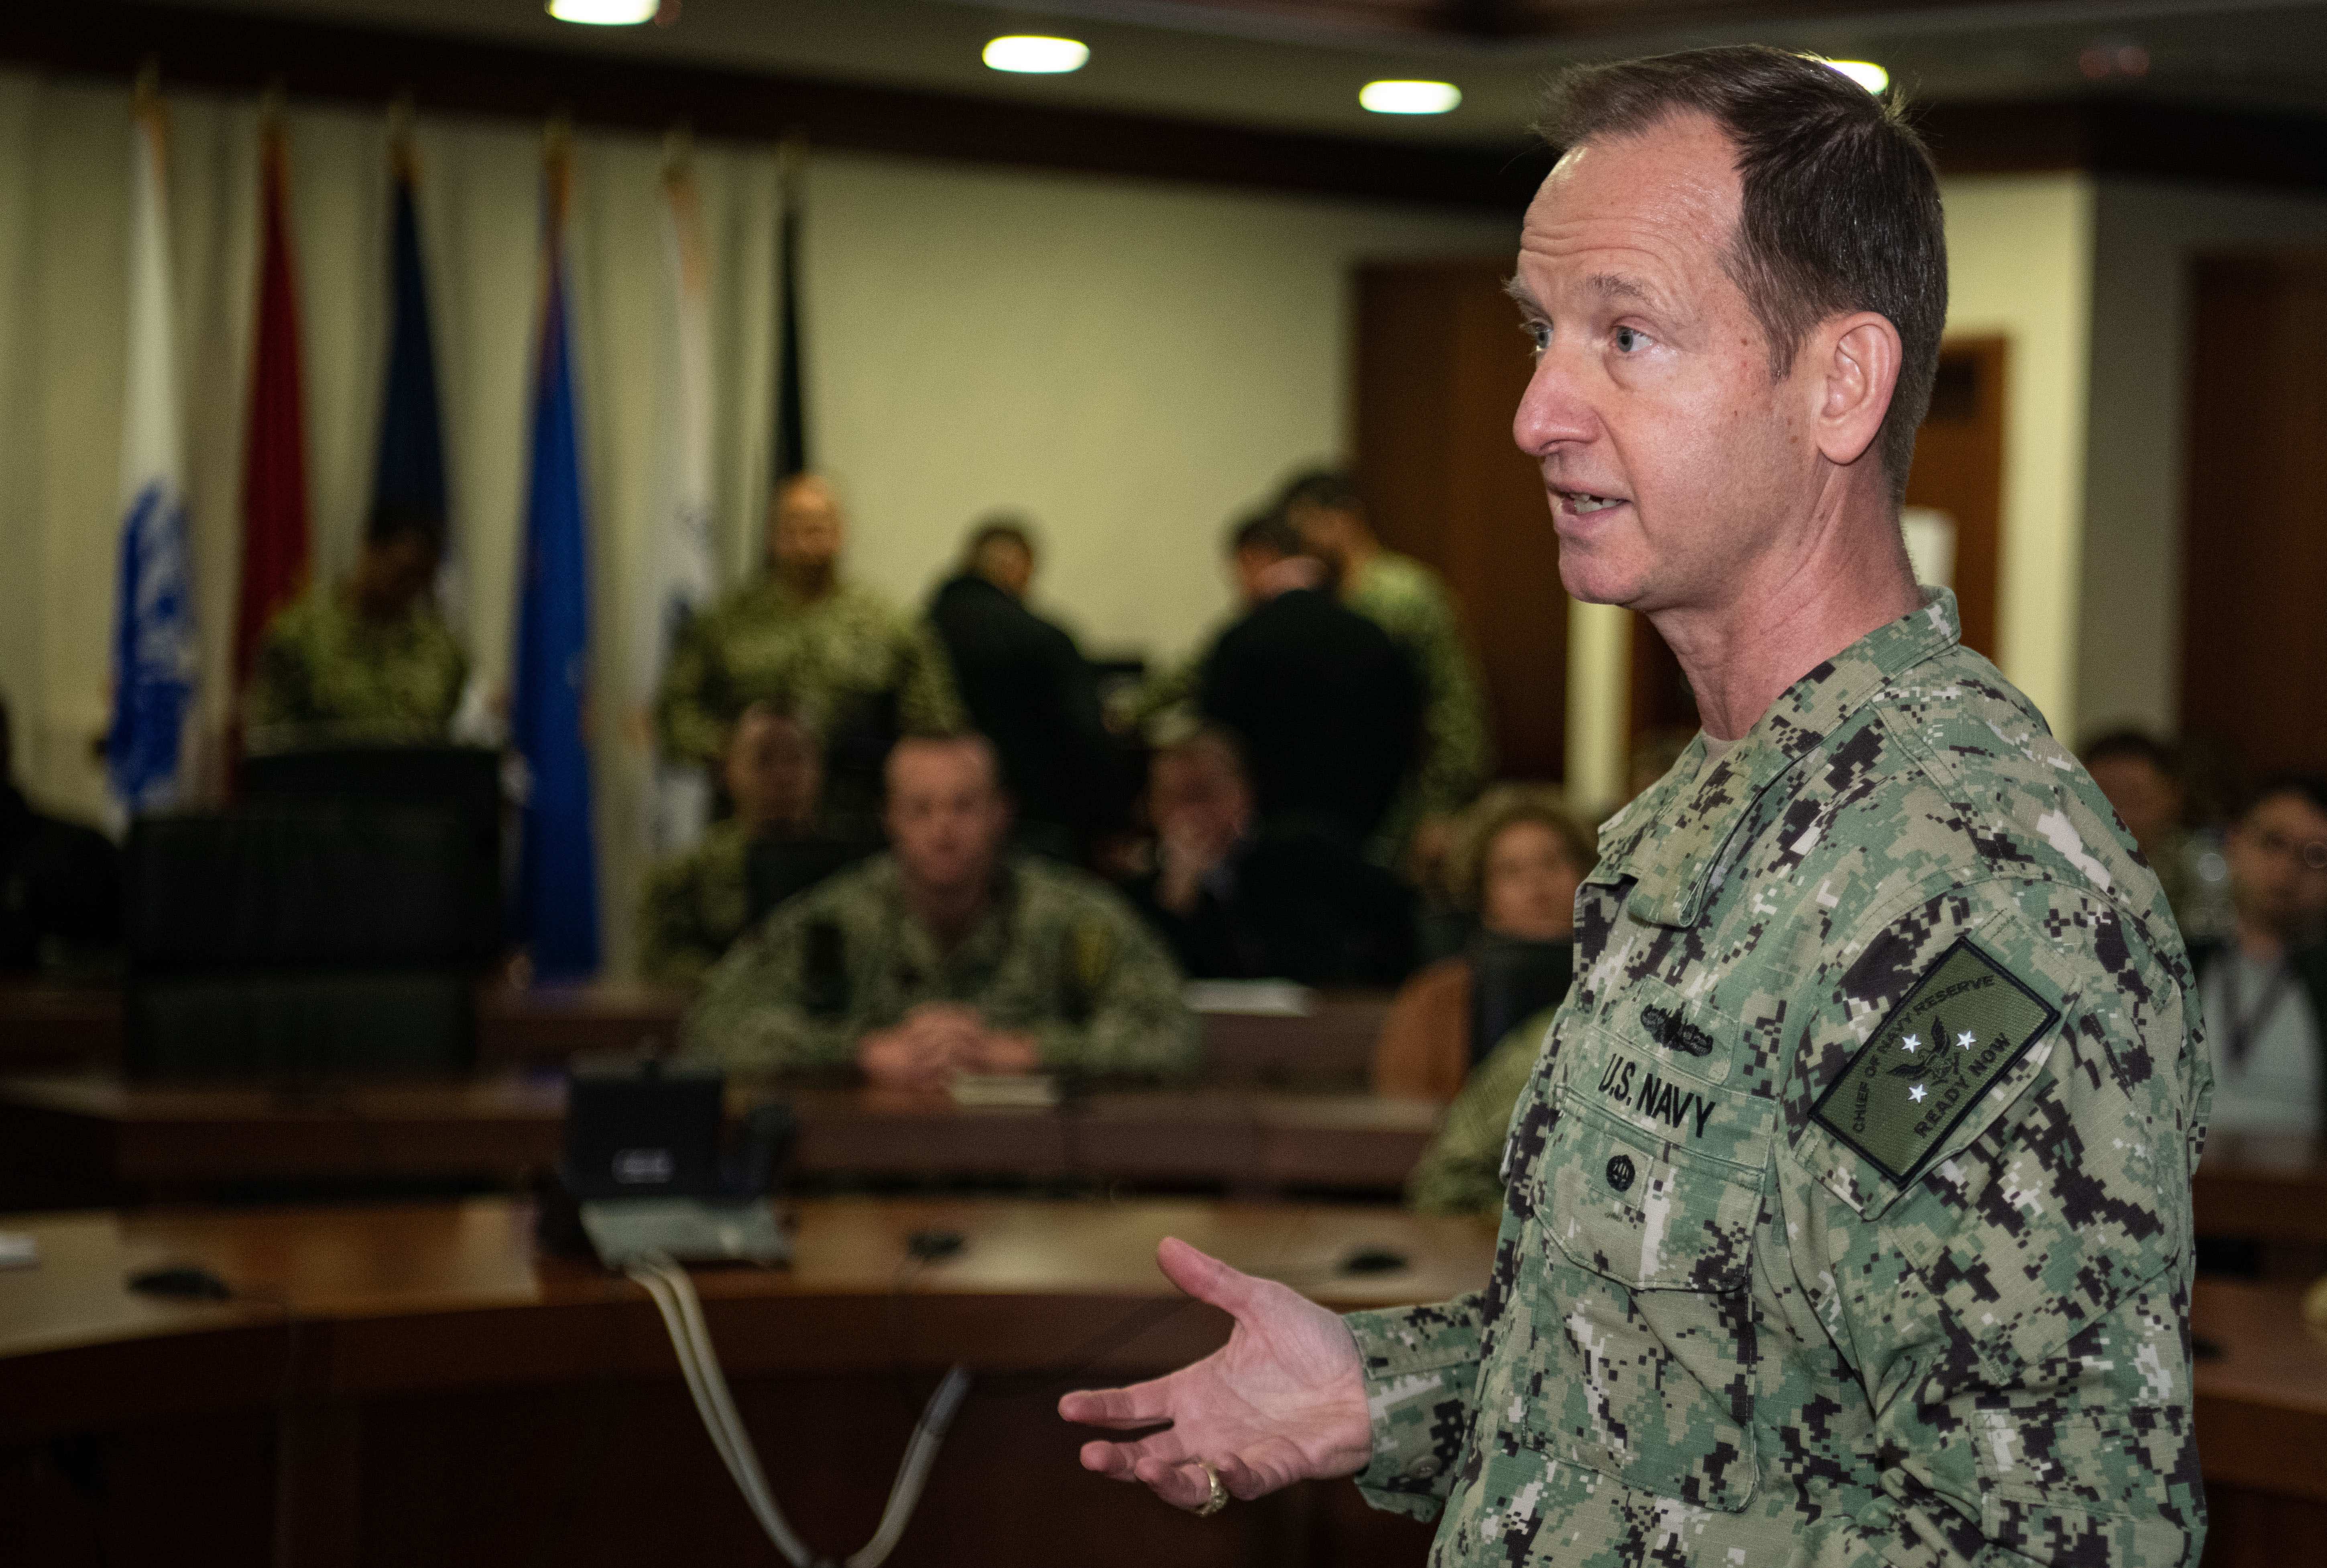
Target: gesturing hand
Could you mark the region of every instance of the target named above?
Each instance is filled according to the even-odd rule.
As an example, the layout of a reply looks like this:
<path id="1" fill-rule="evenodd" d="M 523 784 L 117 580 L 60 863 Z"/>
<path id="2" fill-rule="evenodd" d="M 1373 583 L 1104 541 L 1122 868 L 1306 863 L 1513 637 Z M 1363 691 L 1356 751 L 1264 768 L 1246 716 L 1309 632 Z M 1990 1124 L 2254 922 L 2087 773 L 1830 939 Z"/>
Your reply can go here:
<path id="1" fill-rule="evenodd" d="M 1180 1290 L 1231 1313 L 1236 1326 L 1223 1349 L 1167 1377 L 1123 1388 L 1068 1394 L 1060 1404 L 1061 1415 L 1072 1423 L 1126 1430 L 1167 1426 L 1136 1441 L 1092 1441 L 1079 1451 L 1084 1468 L 1120 1480 L 1139 1480 L 1175 1506 L 1194 1510 L 1208 1499 L 1210 1489 L 1198 1461 L 1210 1464 L 1232 1496 L 1249 1500 L 1303 1479 L 1339 1477 L 1360 1471 L 1370 1459 L 1370 1423 L 1360 1358 L 1353 1338 L 1338 1316 L 1282 1284 L 1243 1274 L 1176 1238 L 1166 1238 L 1158 1248 L 1159 1265 Z"/>

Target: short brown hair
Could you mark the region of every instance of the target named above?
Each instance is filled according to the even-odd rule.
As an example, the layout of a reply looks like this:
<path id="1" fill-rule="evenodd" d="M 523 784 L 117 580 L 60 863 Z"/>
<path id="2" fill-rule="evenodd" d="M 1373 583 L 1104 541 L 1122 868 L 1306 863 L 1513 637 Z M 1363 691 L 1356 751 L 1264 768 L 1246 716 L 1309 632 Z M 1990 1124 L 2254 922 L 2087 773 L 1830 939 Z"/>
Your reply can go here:
<path id="1" fill-rule="evenodd" d="M 1521 822 L 1534 822 L 1549 829 L 1560 841 L 1580 877 L 1588 874 L 1598 861 L 1595 835 L 1565 808 L 1557 792 L 1546 787 L 1508 783 L 1491 787 L 1462 817 L 1445 865 L 1446 891 L 1457 908 L 1475 914 L 1482 906 L 1487 863 L 1493 843 L 1506 828 Z"/>
<path id="2" fill-rule="evenodd" d="M 1823 321 L 1853 311 L 1872 311 L 1890 320 L 1902 339 L 1902 363 L 1879 440 L 1894 504 L 1903 497 L 1917 429 L 1928 409 L 1946 313 L 1948 280 L 1944 228 L 1937 176 L 1927 150 L 1893 100 L 1870 93 L 1816 59 L 1757 44 L 1700 50 L 1574 69 L 1555 82 L 1538 130 L 1557 151 L 1601 138 L 1640 133 L 1674 115 L 1696 112 L 1714 119 L 1736 146 L 1743 208 L 1724 263 L 1764 331 L 1773 378 L 1787 375 L 1803 339 Z"/>

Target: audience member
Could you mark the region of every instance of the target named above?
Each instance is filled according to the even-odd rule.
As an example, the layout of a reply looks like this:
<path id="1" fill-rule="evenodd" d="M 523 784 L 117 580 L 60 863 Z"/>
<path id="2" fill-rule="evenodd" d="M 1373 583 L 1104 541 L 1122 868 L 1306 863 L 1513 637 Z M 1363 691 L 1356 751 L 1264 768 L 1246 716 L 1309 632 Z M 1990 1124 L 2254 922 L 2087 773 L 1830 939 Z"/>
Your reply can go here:
<path id="1" fill-rule="evenodd" d="M 2317 1134 L 2327 1126 L 2327 777 L 2285 773 L 2263 783 L 2225 840 L 2234 920 L 2228 936 L 2192 942 L 2191 949 L 2215 1061 L 2212 1131 L 2244 1131 Z"/>
<path id="2" fill-rule="evenodd" d="M 1325 567 L 1304 552 L 1288 525 L 1271 518 L 1238 534 L 1234 555 L 1253 602 L 1246 615 L 1221 633 L 1204 661 L 1197 704 L 1204 718 L 1234 733 L 1243 748 L 1261 819 L 1271 830 L 1320 832 L 1361 849 L 1379 830 L 1416 755 L 1421 718 L 1420 690 L 1414 665 L 1378 626 L 1339 603 L 1325 589 Z"/>
<path id="3" fill-rule="evenodd" d="M 73 970 L 107 956 L 119 946 L 123 896 L 118 855 L 114 845 L 98 830 L 38 813 L 14 781 L 11 718 L 5 701 L 0 701 L 0 973 Z"/>
<path id="4" fill-rule="evenodd" d="M 1402 987 L 1384 1024 L 1373 1063 L 1372 1086 L 1378 1095 L 1452 1100 L 1493 1040 L 1474 1041 L 1475 986 L 1489 943 L 1573 944 L 1575 894 L 1597 859 L 1590 834 L 1565 811 L 1551 790 L 1507 784 L 1488 791 L 1461 822 L 1447 863 L 1449 891 L 1458 903 L 1479 913 L 1481 929 L 1470 951 L 1426 966 Z"/>
<path id="5" fill-rule="evenodd" d="M 829 484 L 819 476 L 800 473 L 779 483 L 770 500 L 767 574 L 731 592 L 696 619 L 676 649 L 657 703 L 657 722 L 666 755 L 715 767 L 725 754 L 731 728 L 744 708 L 755 700 L 789 699 L 826 746 L 826 809 L 836 817 L 870 818 L 877 809 L 883 761 L 898 735 L 944 733 L 961 726 L 961 712 L 943 655 L 926 625 L 904 618 L 877 594 L 844 579 L 838 568 L 846 534 L 844 518 Z"/>
<path id="6" fill-rule="evenodd" d="M 792 713 L 772 703 L 756 702 L 746 708 L 734 727 L 721 775 L 733 814 L 709 826 L 697 847 L 652 873 L 644 896 L 640 925 L 641 971 L 649 981 L 677 986 L 694 986 L 742 934 L 752 914 L 746 861 L 754 844 L 771 835 L 806 840 L 818 834 L 823 757 L 817 738 Z"/>
<path id="7" fill-rule="evenodd" d="M 1384 547 L 1369 523 L 1360 491 L 1350 475 L 1324 469 L 1298 475 L 1285 487 L 1279 504 L 1306 546 L 1331 566 L 1342 602 L 1381 626 L 1411 658 L 1422 677 L 1425 720 L 1424 742 L 1408 789 L 1378 847 L 1406 857 L 1419 876 L 1430 874 L 1451 845 L 1453 819 L 1491 777 L 1494 761 L 1491 728 L 1479 674 L 1447 585 L 1428 565 Z"/>
<path id="8" fill-rule="evenodd" d="M 1222 730 L 1205 729 L 1154 753 L 1148 802 L 1157 837 L 1157 870 L 1132 884 L 1132 901 L 1170 946 L 1183 972 L 1192 978 L 1286 978 L 1310 985 L 1392 985 L 1404 978 L 1414 964 L 1414 894 L 1402 882 L 1334 838 L 1313 831 L 1261 829 L 1238 744 Z"/>
<path id="9" fill-rule="evenodd" d="M 374 510 L 354 571 L 338 583 L 317 583 L 276 614 L 264 630 L 242 708 L 245 750 L 253 754 L 343 746 L 427 745 L 448 742 L 467 680 L 467 660 L 438 611 L 432 590 L 444 551 L 444 519 L 405 507 L 387 506 Z"/>
<path id="10" fill-rule="evenodd" d="M 937 1090 L 959 1073 L 1061 1072 L 1151 1078 L 1182 1077 L 1196 1065 L 1199 1034 L 1179 995 L 1180 978 L 1155 938 L 1114 891 L 1086 874 L 1041 860 L 1004 854 L 1010 817 L 992 745 L 980 736 L 902 740 L 888 758 L 886 821 L 892 849 L 783 905 L 714 968 L 684 1027 L 687 1051 L 734 1069 L 765 1072 L 856 1067 L 875 1086 Z"/>
<path id="11" fill-rule="evenodd" d="M 1286 537 L 1280 509 L 1262 509 L 1231 521 L 1224 536 L 1225 558 L 1236 601 L 1236 613 L 1220 630 L 1253 611 L 1266 597 L 1260 591 L 1270 567 L 1286 558 Z M 1201 648 L 1168 668 L 1148 675 L 1122 713 L 1122 727 L 1146 733 L 1178 726 L 1182 731 L 1201 722 L 1195 708 L 1206 660 L 1220 632 L 1216 630 Z"/>
<path id="12" fill-rule="evenodd" d="M 1472 1070 L 1449 1106 L 1431 1143 L 1407 1179 L 1405 1195 L 1408 1207 L 1423 1212 L 1478 1215 L 1491 1222 L 1499 1217 L 1507 1199 L 1500 1163 L 1516 1106 L 1535 1069 L 1557 1009 L 1556 1005 L 1535 1013 L 1506 1033 L 1490 1055 Z"/>
<path id="13" fill-rule="evenodd" d="M 2219 873 L 2221 859 L 2185 829 L 2185 797 L 2176 757 L 2169 747 L 2146 733 L 2130 728 L 2110 732 L 2087 742 L 2081 759 L 2157 877 L 2187 943 L 2227 934 L 2232 917 L 2223 877 L 2206 877 L 2210 859 Z"/>
<path id="14" fill-rule="evenodd" d="M 1038 562 L 1033 542 L 1023 521 L 1007 516 L 988 519 L 971 534 L 960 568 L 934 594 L 928 617 L 944 648 L 971 723 L 994 742 L 1015 809 L 1021 843 L 1070 861 L 1077 861 L 1094 833 L 1122 821 L 1125 790 L 1111 740 L 1103 720 L 1096 676 L 1069 632 L 1027 608 L 1025 602 Z"/>

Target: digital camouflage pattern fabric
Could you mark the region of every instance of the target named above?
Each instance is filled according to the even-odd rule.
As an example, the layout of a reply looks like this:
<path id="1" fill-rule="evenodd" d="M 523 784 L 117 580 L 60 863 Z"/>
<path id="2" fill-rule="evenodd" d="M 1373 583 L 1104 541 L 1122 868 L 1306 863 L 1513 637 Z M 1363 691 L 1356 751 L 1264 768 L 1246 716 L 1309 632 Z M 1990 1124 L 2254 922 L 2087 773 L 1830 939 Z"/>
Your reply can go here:
<path id="1" fill-rule="evenodd" d="M 739 1071 L 767 1072 L 850 1069 L 862 1035 L 893 1024 L 923 1002 L 956 1002 L 974 1006 L 989 1027 L 1034 1033 L 1047 1071 L 1147 1079 L 1182 1078 L 1195 1067 L 1199 1044 L 1196 1022 L 1181 1002 L 1180 976 L 1145 922 L 1110 888 L 1084 873 L 1029 857 L 1006 863 L 992 910 L 952 951 L 944 953 L 908 910 L 895 858 L 884 854 L 780 906 L 714 968 L 684 1027 L 687 1051 Z"/>
<path id="2" fill-rule="evenodd" d="M 739 823 L 731 818 L 711 824 L 695 849 L 653 870 L 641 901 L 640 973 L 652 984 L 692 988 L 729 948 L 748 925 L 750 899 L 746 862 L 751 840 Z"/>
<path id="3" fill-rule="evenodd" d="M 954 733 L 967 723 L 943 654 L 926 623 L 903 616 L 875 593 L 844 582 L 813 602 L 803 601 L 771 576 L 730 592 L 693 621 L 675 649 L 655 707 L 659 736 L 666 757 L 715 767 L 724 754 L 734 721 L 755 700 L 785 705 L 827 743 L 827 809 L 867 814 L 878 807 L 878 768 L 895 735 Z"/>
<path id="4" fill-rule="evenodd" d="M 1806 676 L 1724 756 L 1709 761 L 1700 736 L 1665 779 L 1603 827 L 1603 859 L 1580 894 L 1576 984 L 1521 1097 L 1506 1155 L 1507 1200 L 1488 1289 L 1435 1307 L 1352 1316 L 1376 1415 L 1376 1456 L 1359 1481 L 1378 1505 L 1441 1518 L 1437 1564 L 1958 1565 L 2029 1562 L 2067 1568 L 2154 1568 L 2197 1563 L 2206 1522 L 2191 1420 L 2187 1315 L 2191 1277 L 2189 1178 L 2201 1147 L 2211 1083 L 2189 966 L 2163 895 L 2089 779 L 2023 697 L 1958 641 L 1952 596 L 1941 593 Z M 1932 1049 L 1941 1015 L 1983 1062 L 1949 1071 L 1955 1110 L 1840 1134 L 1857 1072 L 1904 1090 L 1938 1080 L 1889 1075 Z M 1984 976 L 2007 976 L 2015 1001 L 1963 1008 L 2005 981 L 1938 996 Z"/>
<path id="5" fill-rule="evenodd" d="M 467 661 L 433 604 L 424 596 L 393 621 L 378 622 L 360 614 L 341 590 L 318 584 L 276 613 L 263 634 L 243 708 L 246 749 L 254 754 L 340 746 L 439 744 L 446 741 L 467 680 Z"/>
<path id="6" fill-rule="evenodd" d="M 1529 1017 L 1510 1031 L 1471 1072 L 1447 1108 L 1431 1143 L 1408 1177 L 1405 1190 L 1408 1206 L 1425 1213 L 1492 1213 L 1502 1209 L 1504 1195 L 1500 1160 L 1519 1099 L 1531 1078 L 1556 1008 Z"/>
<path id="7" fill-rule="evenodd" d="M 1444 583 L 1429 567 L 1403 555 L 1385 550 L 1372 558 L 1341 590 L 1343 602 L 1383 628 L 1416 661 L 1424 683 L 1424 747 L 1406 809 L 1393 812 L 1392 818 L 1409 832 L 1416 817 L 1448 817 L 1468 805 L 1492 773 L 1493 753 L 1490 723 L 1478 672 Z"/>

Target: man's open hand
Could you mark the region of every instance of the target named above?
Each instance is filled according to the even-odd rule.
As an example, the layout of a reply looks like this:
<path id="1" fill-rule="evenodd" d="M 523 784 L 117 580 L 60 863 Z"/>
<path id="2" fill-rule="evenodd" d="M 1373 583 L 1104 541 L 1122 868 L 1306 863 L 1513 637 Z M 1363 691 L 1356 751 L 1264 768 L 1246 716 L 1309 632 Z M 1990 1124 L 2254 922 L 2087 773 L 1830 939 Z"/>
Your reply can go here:
<path id="1" fill-rule="evenodd" d="M 1079 1452 L 1085 1468 L 1116 1479 L 1141 1481 L 1173 1505 L 1193 1510 L 1207 1501 L 1210 1489 L 1198 1461 L 1210 1464 L 1232 1496 L 1249 1500 L 1301 1479 L 1346 1476 L 1363 1469 L 1370 1456 L 1370 1423 L 1360 1358 L 1353 1338 L 1337 1315 L 1280 1283 L 1247 1275 L 1176 1238 L 1166 1238 L 1158 1248 L 1158 1263 L 1180 1290 L 1231 1313 L 1236 1326 L 1222 1349 L 1168 1377 L 1123 1388 L 1069 1394 L 1060 1402 L 1061 1415 L 1072 1423 L 1125 1430 L 1166 1427 L 1135 1440 L 1089 1442 Z"/>

